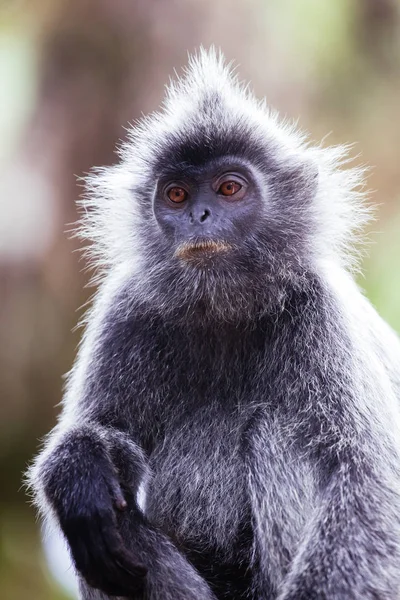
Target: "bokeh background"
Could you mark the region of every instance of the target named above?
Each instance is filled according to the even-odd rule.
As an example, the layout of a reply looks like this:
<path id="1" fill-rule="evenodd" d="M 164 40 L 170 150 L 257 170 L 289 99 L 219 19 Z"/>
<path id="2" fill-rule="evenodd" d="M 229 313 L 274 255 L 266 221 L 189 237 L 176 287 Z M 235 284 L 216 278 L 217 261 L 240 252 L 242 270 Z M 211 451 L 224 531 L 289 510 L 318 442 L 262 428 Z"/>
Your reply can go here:
<path id="1" fill-rule="evenodd" d="M 62 375 L 70 368 L 81 331 L 72 331 L 91 292 L 85 285 L 89 278 L 79 257 L 77 240 L 69 240 L 65 232 L 76 218 L 75 202 L 82 190 L 76 180 L 94 166 L 115 161 L 114 146 L 126 133 L 124 125 L 158 106 L 169 76 L 187 62 L 187 52 L 214 43 L 237 62 L 240 77 L 250 80 L 257 95 L 263 96 L 285 116 L 297 119 L 316 141 L 327 135 L 326 144 L 354 142 L 355 163 L 372 165 L 368 182 L 373 202 L 378 204 L 377 219 L 371 228 L 369 254 L 364 261 L 360 284 L 385 318 L 400 331 L 400 1 L 394 0 L 130 0 L 0 0 L 0 597 L 9 600 L 58 600 L 69 597 L 52 575 L 42 549 L 38 524 L 21 485 L 22 473 L 38 446 L 38 441 L 54 424 L 62 391 Z M 52 547 L 48 557 L 57 563 L 58 551 Z"/>

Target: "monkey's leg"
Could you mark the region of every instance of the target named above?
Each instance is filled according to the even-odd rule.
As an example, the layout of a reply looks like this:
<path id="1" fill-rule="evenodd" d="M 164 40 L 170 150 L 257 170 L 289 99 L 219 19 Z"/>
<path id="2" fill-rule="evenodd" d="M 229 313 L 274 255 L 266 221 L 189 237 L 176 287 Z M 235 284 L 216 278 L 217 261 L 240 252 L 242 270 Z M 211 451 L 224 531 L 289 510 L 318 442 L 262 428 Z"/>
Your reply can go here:
<path id="1" fill-rule="evenodd" d="M 143 589 L 126 596 L 131 600 L 217 600 L 207 583 L 165 535 L 144 523 L 139 526 L 135 516 L 131 520 L 128 512 L 123 518 L 124 539 L 130 536 L 129 549 L 133 548 L 134 552 L 139 551 L 141 559 L 148 569 L 147 575 L 145 576 Z M 83 600 L 104 600 L 110 597 L 98 591 L 91 588 L 86 582 L 82 581 L 80 587 Z"/>
<path id="2" fill-rule="evenodd" d="M 143 513 L 137 508 L 137 492 L 138 470 L 136 445 L 123 434 L 114 435 L 111 441 L 110 451 L 118 471 L 121 484 L 129 509 L 118 514 L 117 518 L 120 531 L 126 547 L 133 556 L 138 556 L 147 569 L 143 589 L 129 597 L 138 600 L 216 600 L 214 595 L 206 582 L 199 574 L 192 564 L 181 554 L 167 535 L 150 524 Z"/>

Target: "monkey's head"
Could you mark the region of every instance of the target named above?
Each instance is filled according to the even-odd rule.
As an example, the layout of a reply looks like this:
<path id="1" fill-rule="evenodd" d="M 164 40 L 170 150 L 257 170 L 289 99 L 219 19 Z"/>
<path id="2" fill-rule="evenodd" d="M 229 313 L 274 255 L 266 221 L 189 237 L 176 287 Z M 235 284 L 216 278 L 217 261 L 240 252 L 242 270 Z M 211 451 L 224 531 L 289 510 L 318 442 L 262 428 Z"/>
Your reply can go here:
<path id="1" fill-rule="evenodd" d="M 206 315 L 214 319 L 245 319 L 282 307 L 288 290 L 302 285 L 306 273 L 316 268 L 321 260 L 344 261 L 352 230 L 362 223 L 366 214 L 360 206 L 360 192 L 353 191 L 360 181 L 360 171 L 337 169 L 347 154 L 343 148 L 311 148 L 293 127 L 278 121 L 277 117 L 240 85 L 219 54 L 202 50 L 190 63 L 184 77 L 170 85 L 162 110 L 138 123 L 120 150 L 121 162 L 116 166 L 101 170 L 89 178 L 90 195 L 85 200 L 84 234 L 95 242 L 94 249 L 102 264 L 132 272 L 132 285 L 147 305 L 172 315 Z"/>

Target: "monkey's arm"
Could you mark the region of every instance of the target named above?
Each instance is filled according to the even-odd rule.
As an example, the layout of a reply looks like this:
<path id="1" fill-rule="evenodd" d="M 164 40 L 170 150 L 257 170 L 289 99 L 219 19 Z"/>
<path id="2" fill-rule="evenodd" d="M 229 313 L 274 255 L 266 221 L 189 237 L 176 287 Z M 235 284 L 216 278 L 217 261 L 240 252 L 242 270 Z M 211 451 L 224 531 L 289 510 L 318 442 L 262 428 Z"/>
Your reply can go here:
<path id="1" fill-rule="evenodd" d="M 317 509 L 307 526 L 282 588 L 279 600 L 305 600 L 325 598 L 331 600 L 369 600 L 398 599 L 400 590 L 399 562 L 400 558 L 400 538 L 399 515 L 400 505 L 399 490 L 395 490 L 390 477 L 377 473 L 376 466 L 352 459 L 343 462 L 322 494 Z"/>
<path id="2" fill-rule="evenodd" d="M 66 429 L 62 423 L 53 431 L 49 442 L 30 470 L 30 480 L 43 513 L 47 516 L 49 511 L 54 514 L 68 542 L 76 568 L 93 587 L 99 588 L 107 593 L 119 595 L 127 591 L 133 592 L 140 588 L 146 570 L 141 557 L 127 550 L 118 525 L 118 512 L 127 511 L 127 499 L 133 493 L 145 472 L 145 462 L 139 448 L 133 443 L 123 439 L 123 434 L 89 422 L 80 424 L 76 423 Z M 122 482 L 113 459 L 127 443 L 131 447 L 129 480 Z M 129 510 L 138 510 L 132 503 Z"/>
<path id="3" fill-rule="evenodd" d="M 54 440 L 39 457 L 31 472 L 31 478 L 37 491 L 41 496 L 42 507 L 51 507 L 68 542 L 75 565 L 86 581 L 81 583 L 83 598 L 86 598 L 87 584 L 113 596 L 141 597 L 144 592 L 148 600 L 155 600 L 162 597 L 166 600 L 213 600 L 214 596 L 206 583 L 192 566 L 175 547 L 166 535 L 149 524 L 137 505 L 137 491 L 139 483 L 147 476 L 147 465 L 142 451 L 128 436 L 114 429 L 90 423 L 73 426 L 65 432 L 52 431 Z"/>
<path id="4" fill-rule="evenodd" d="M 335 315 L 333 305 L 325 312 L 316 312 L 314 304 L 299 322 L 291 321 L 280 343 L 283 352 L 276 363 L 285 366 L 276 375 L 276 398 L 283 410 L 280 415 L 285 427 L 285 435 L 290 437 L 295 459 L 294 464 L 309 464 L 314 482 L 311 501 L 297 502 L 310 481 L 290 481 L 291 467 L 281 462 L 277 481 L 286 481 L 293 512 L 303 505 L 305 514 L 298 514 L 297 522 L 304 522 L 293 537 L 282 540 L 287 544 L 282 556 L 284 579 L 279 585 L 279 600 L 359 600 L 396 599 L 400 593 L 400 480 L 399 415 L 394 389 L 374 348 L 366 339 L 362 344 L 343 326 L 341 313 Z M 263 484 L 267 481 L 270 447 L 264 433 L 272 428 L 261 417 L 255 428 L 252 445 L 254 466 L 252 474 L 255 519 L 258 524 L 256 532 L 261 559 L 268 563 L 268 548 L 274 554 L 274 542 L 269 536 L 272 530 L 263 526 L 263 510 L 267 520 L 270 507 L 264 493 Z M 285 421 L 286 407 L 290 407 L 291 421 Z M 286 519 L 286 513 L 277 509 L 281 519 Z"/>
<path id="5" fill-rule="evenodd" d="M 135 439 L 133 423 L 135 419 L 134 376 L 134 362 L 137 357 L 134 341 L 130 339 L 131 330 L 125 317 L 121 316 L 122 302 L 114 300 L 111 306 L 118 307 L 117 312 L 108 304 L 97 306 L 93 314 L 68 386 L 60 422 L 50 435 L 45 447 L 30 470 L 30 482 L 37 500 L 45 516 L 52 512 L 67 539 L 75 565 L 88 584 L 111 595 L 137 597 L 175 599 L 197 599 L 212 600 L 214 596 L 205 582 L 166 536 L 147 522 L 137 503 L 137 492 L 140 484 L 148 475 L 147 457 Z"/>
<path id="6" fill-rule="evenodd" d="M 398 566 L 400 562 L 400 493 L 393 484 L 393 476 L 384 465 L 381 472 L 377 461 L 369 461 L 365 458 L 347 456 L 333 472 L 326 474 L 328 482 L 322 486 L 310 514 L 307 507 L 302 507 L 307 516 L 306 521 L 294 535 L 280 519 L 295 518 L 298 507 L 298 497 L 304 493 L 301 487 L 292 490 L 284 500 L 293 504 L 282 508 L 275 505 L 282 499 L 265 494 L 262 458 L 266 461 L 271 458 L 265 455 L 258 460 L 253 477 L 253 511 L 256 537 L 255 548 L 260 560 L 260 571 L 255 582 L 260 598 L 264 598 L 263 591 L 269 589 L 271 578 L 279 593 L 278 600 L 381 600 L 398 599 L 400 590 L 400 575 Z M 290 475 L 290 467 L 282 462 L 282 472 L 276 476 L 277 484 Z M 267 524 L 272 510 L 277 516 L 277 523 Z M 297 520 L 304 521 L 303 514 L 297 512 Z M 281 527 L 284 532 L 283 537 L 274 527 Z M 278 576 L 274 570 L 278 565 Z M 292 486 L 290 481 L 284 485 Z M 268 482 L 265 488 L 270 489 Z"/>

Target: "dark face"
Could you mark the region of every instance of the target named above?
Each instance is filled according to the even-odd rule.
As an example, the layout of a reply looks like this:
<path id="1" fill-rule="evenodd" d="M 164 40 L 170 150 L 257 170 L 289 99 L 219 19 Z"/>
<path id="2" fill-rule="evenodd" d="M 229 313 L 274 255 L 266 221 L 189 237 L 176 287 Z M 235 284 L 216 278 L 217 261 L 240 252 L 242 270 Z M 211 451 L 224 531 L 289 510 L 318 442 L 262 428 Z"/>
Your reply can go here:
<path id="1" fill-rule="evenodd" d="M 297 162 L 277 163 L 272 152 L 251 154 L 239 153 L 214 153 L 202 138 L 193 147 L 181 146 L 172 157 L 169 151 L 159 158 L 154 167 L 152 179 L 156 178 L 156 186 L 151 198 L 155 223 L 148 213 L 142 223 L 143 277 L 149 306 L 158 307 L 164 318 L 169 315 L 176 323 L 189 315 L 192 321 L 198 320 L 201 324 L 218 321 L 248 321 L 259 315 L 276 310 L 283 305 L 286 293 L 292 284 L 300 279 L 305 268 L 305 249 L 307 245 L 306 206 L 312 193 L 309 174 L 304 165 Z M 144 199 L 149 191 L 144 188 L 142 192 Z"/>
<path id="2" fill-rule="evenodd" d="M 225 157 L 221 159 L 212 160 L 201 166 L 192 166 L 163 173 L 158 181 L 154 197 L 154 212 L 156 219 L 164 234 L 169 241 L 175 258 L 199 266 L 215 262 L 220 257 L 239 250 L 246 240 L 251 234 L 262 217 L 262 202 L 259 176 L 249 165 L 238 159 Z"/>

